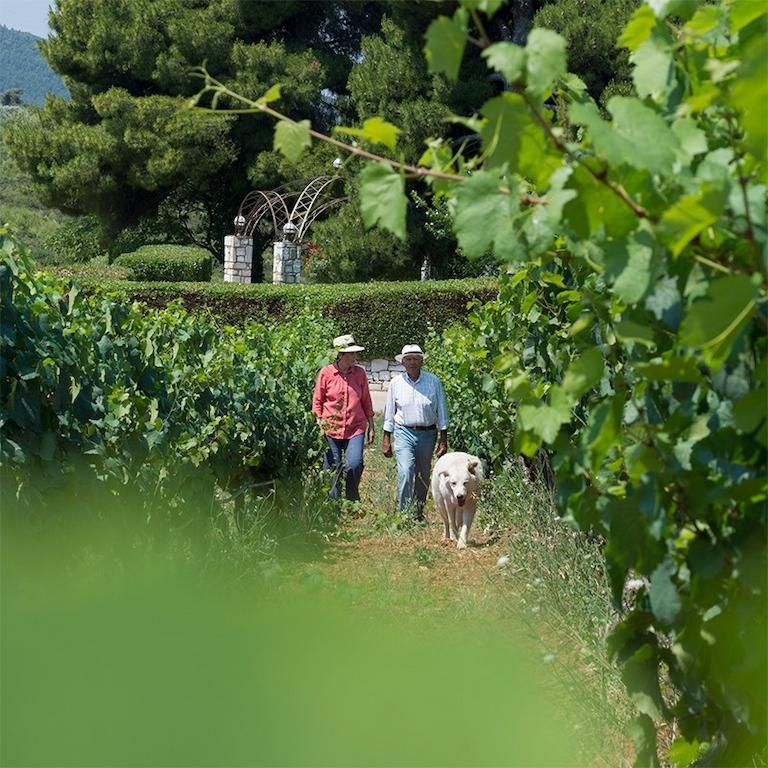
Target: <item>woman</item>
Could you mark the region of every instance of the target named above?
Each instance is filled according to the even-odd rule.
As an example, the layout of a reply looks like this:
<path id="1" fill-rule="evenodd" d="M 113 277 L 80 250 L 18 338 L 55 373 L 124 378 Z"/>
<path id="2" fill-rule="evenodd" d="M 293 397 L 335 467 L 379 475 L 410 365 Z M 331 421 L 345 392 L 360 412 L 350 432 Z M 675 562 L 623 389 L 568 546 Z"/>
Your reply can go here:
<path id="1" fill-rule="evenodd" d="M 351 501 L 359 501 L 359 485 L 363 470 L 363 453 L 367 424 L 367 444 L 373 444 L 375 437 L 374 412 L 366 374 L 362 367 L 356 365 L 357 353 L 365 348 L 357 345 L 352 335 L 348 334 L 333 339 L 333 345 L 337 355 L 335 362 L 321 369 L 315 385 L 312 409 L 329 444 L 325 459 L 325 466 L 334 471 L 330 494 L 332 498 L 340 498 L 340 479 L 346 469 L 345 497 Z"/>

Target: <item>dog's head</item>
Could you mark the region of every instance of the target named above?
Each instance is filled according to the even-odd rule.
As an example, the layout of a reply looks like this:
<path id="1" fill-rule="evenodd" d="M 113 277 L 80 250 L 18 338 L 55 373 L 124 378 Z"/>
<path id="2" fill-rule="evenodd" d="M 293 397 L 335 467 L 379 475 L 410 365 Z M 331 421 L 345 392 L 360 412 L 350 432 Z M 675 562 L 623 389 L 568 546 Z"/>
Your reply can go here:
<path id="1" fill-rule="evenodd" d="M 440 472 L 441 477 L 451 490 L 459 507 L 463 506 L 468 498 L 474 497 L 477 493 L 479 484 L 483 477 L 481 464 L 479 459 L 473 457 L 466 461 L 449 466 Z"/>

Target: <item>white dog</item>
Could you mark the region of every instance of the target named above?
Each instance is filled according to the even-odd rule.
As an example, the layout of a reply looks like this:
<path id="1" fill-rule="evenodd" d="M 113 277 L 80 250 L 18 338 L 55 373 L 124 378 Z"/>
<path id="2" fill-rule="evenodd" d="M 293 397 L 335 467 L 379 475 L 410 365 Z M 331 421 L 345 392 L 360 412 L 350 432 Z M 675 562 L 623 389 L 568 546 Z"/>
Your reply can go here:
<path id="1" fill-rule="evenodd" d="M 462 549 L 466 548 L 470 529 L 475 515 L 480 486 L 483 476 L 482 464 L 478 457 L 462 452 L 452 452 L 444 455 L 437 461 L 433 470 L 431 486 L 434 503 L 444 522 L 444 538 L 457 542 L 457 548 Z"/>

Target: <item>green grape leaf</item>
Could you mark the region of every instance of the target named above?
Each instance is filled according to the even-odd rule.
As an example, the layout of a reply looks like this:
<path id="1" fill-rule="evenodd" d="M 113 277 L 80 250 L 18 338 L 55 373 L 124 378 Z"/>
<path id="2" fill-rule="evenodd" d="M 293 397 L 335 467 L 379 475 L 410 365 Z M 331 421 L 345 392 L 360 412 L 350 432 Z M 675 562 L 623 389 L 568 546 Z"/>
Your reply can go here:
<path id="1" fill-rule="evenodd" d="M 688 471 L 692 470 L 691 457 L 693 447 L 699 442 L 710 434 L 710 430 L 707 424 L 709 416 L 705 415 L 697 418 L 690 427 L 680 434 L 676 443 L 673 448 L 673 454 L 683 468 Z"/>
<path id="2" fill-rule="evenodd" d="M 490 67 L 501 74 L 509 84 L 515 84 L 524 80 L 526 72 L 526 50 L 520 46 L 507 42 L 499 42 L 491 45 L 482 52 L 482 57 L 486 59 Z"/>
<path id="3" fill-rule="evenodd" d="M 728 357 L 732 346 L 739 334 L 751 319 L 756 306 L 756 289 L 752 281 L 747 276 L 727 276 L 714 281 L 710 284 L 705 295 L 688 307 L 681 324 L 678 339 L 679 346 L 698 350 L 704 360 L 713 371 L 719 369 Z"/>
<path id="4" fill-rule="evenodd" d="M 701 752 L 700 743 L 696 740 L 689 742 L 682 738 L 679 738 L 672 742 L 667 752 L 667 759 L 677 768 L 686 768 L 698 758 Z"/>
<path id="5" fill-rule="evenodd" d="M 678 256 L 695 237 L 705 229 L 716 223 L 722 213 L 726 200 L 726 191 L 721 183 L 704 182 L 699 190 L 681 198 L 664 213 L 658 225 L 659 238 L 668 245 L 674 256 Z"/>
<path id="6" fill-rule="evenodd" d="M 286 158 L 292 162 L 297 161 L 303 151 L 311 146 L 310 127 L 310 123 L 307 119 L 299 122 L 285 121 L 278 122 L 275 128 L 274 137 L 274 149 L 281 152 Z"/>
<path id="7" fill-rule="evenodd" d="M 632 768 L 658 768 L 659 764 L 656 753 L 657 746 L 656 729 L 652 718 L 645 714 L 641 714 L 632 720 L 627 727 L 627 734 L 632 740 L 635 747 L 635 761 Z"/>
<path id="8" fill-rule="evenodd" d="M 765 162 L 768 145 L 768 36 L 763 32 L 748 42 L 742 54 L 742 63 L 738 71 L 736 81 L 730 88 L 729 101 L 741 114 L 741 120 L 745 134 L 745 143 L 751 154 L 761 162 Z"/>
<path id="9" fill-rule="evenodd" d="M 731 7 L 729 17 L 731 32 L 736 33 L 762 16 L 768 14 L 768 8 L 765 4 L 751 0 L 736 0 Z"/>
<path id="10" fill-rule="evenodd" d="M 440 16 L 431 23 L 426 34 L 426 42 L 424 50 L 429 72 L 434 73 L 444 72 L 451 81 L 457 79 L 462 60 L 467 37 L 467 22 L 466 11 L 458 9 L 452 18 Z"/>
<path id="11" fill-rule="evenodd" d="M 586 392 L 600 382 L 604 368 L 604 360 L 601 351 L 597 348 L 592 348 L 584 353 L 569 365 L 562 382 L 563 393 L 568 396 L 571 404 L 575 404 Z"/>
<path id="12" fill-rule="evenodd" d="M 670 559 L 666 559 L 651 574 L 649 595 L 652 612 L 658 619 L 668 625 L 674 623 L 681 609 L 681 601 L 672 577 L 676 572 L 676 564 Z"/>
<path id="13" fill-rule="evenodd" d="M 405 193 L 404 179 L 386 162 L 368 163 L 360 175 L 360 209 L 364 224 L 368 228 L 378 225 L 396 235 L 401 240 L 405 240 L 407 199 Z"/>
<path id="14" fill-rule="evenodd" d="M 401 132 L 401 129 L 378 116 L 364 120 L 362 128 L 339 127 L 335 128 L 336 132 L 349 135 L 358 136 L 371 142 L 384 145 L 391 150 L 395 149 L 398 137 Z"/>
<path id="15" fill-rule="evenodd" d="M 478 258 L 484 255 L 493 244 L 495 253 L 503 258 L 515 258 L 517 252 L 514 247 L 517 237 L 513 230 L 514 219 L 519 210 L 519 197 L 516 185 L 512 184 L 508 193 L 501 191 L 501 183 L 498 176 L 486 171 L 479 171 L 471 176 L 468 181 L 461 184 L 456 193 L 456 212 L 454 218 L 454 227 L 460 247 L 469 258 Z"/>
<path id="16" fill-rule="evenodd" d="M 505 2 L 505 0 L 461 0 L 461 6 L 469 10 L 474 9 L 479 10 L 486 14 L 490 19 Z"/>
<path id="17" fill-rule="evenodd" d="M 750 392 L 738 400 L 734 405 L 733 410 L 734 424 L 737 430 L 744 434 L 751 434 L 761 425 L 766 416 L 766 404 L 768 404 L 768 390 L 764 387 L 760 387 Z"/>
<path id="18" fill-rule="evenodd" d="M 663 706 L 658 680 L 657 664 L 655 650 L 650 644 L 644 644 L 631 657 L 624 662 L 622 676 L 632 701 L 640 712 L 655 720 L 661 719 Z"/>
<path id="19" fill-rule="evenodd" d="M 625 235 L 636 226 L 637 221 L 634 213 L 615 193 L 596 179 L 584 168 L 580 166 L 575 169 L 566 183 L 566 189 L 574 190 L 576 195 L 563 206 L 562 216 L 579 238 L 587 239 L 603 229 L 607 235 L 614 237 Z"/>
<path id="20" fill-rule="evenodd" d="M 617 46 L 627 48 L 634 53 L 650 36 L 652 31 L 656 25 L 657 21 L 656 17 L 652 9 L 647 5 L 643 5 L 635 10 L 624 30 L 617 41 Z"/>
<path id="21" fill-rule="evenodd" d="M 570 111 L 571 122 L 588 126 L 594 149 L 613 166 L 618 167 L 624 164 L 658 173 L 667 172 L 674 162 L 679 151 L 679 140 L 660 115 L 635 98 L 615 97 L 610 99 L 607 106 L 614 119 L 612 125 L 602 120 L 594 104 L 587 103 L 573 104 Z"/>
<path id="22" fill-rule="evenodd" d="M 529 34 L 526 46 L 526 64 L 528 89 L 536 96 L 543 97 L 550 92 L 555 82 L 566 74 L 566 49 L 567 45 L 565 39 L 551 30 L 543 28 L 534 28 Z"/>
<path id="23" fill-rule="evenodd" d="M 506 163 L 509 169 L 533 180 L 537 186 L 544 186 L 552 173 L 562 164 L 562 158 L 549 141 L 540 127 L 534 120 L 522 97 L 518 94 L 505 93 L 490 100 L 484 104 L 481 111 L 485 119 L 480 132 L 484 151 L 487 155 L 486 168 L 500 167 Z"/>
<path id="24" fill-rule="evenodd" d="M 653 475 L 661 471 L 663 467 L 657 452 L 653 447 L 640 443 L 627 447 L 624 452 L 624 457 L 627 474 L 634 482 L 647 475 Z"/>
<path id="25" fill-rule="evenodd" d="M 722 18 L 723 12 L 722 8 L 710 5 L 706 5 L 698 8 L 691 19 L 684 25 L 684 33 L 697 36 L 702 36 L 716 27 Z"/>
<path id="26" fill-rule="evenodd" d="M 531 432 L 549 444 L 553 443 L 559 434 L 560 427 L 570 421 L 570 408 L 560 398 L 556 403 L 551 405 L 542 403 L 534 405 L 529 404 L 521 405 L 518 410 L 518 418 L 521 428 L 527 432 Z"/>
<path id="27" fill-rule="evenodd" d="M 545 204 L 536 206 L 530 216 L 525 219 L 525 233 L 529 248 L 532 254 L 537 254 L 549 248 L 556 234 L 561 228 L 561 220 L 563 207 L 567 202 L 575 197 L 577 193 L 573 190 L 566 190 L 562 187 L 567 181 L 572 170 L 562 166 L 550 176 L 550 189 L 544 197 Z"/>
<path id="28" fill-rule="evenodd" d="M 281 84 L 274 84 L 257 100 L 257 104 L 267 104 L 279 100 L 281 97 Z"/>
<path id="29" fill-rule="evenodd" d="M 604 460 L 610 450 L 618 444 L 621 436 L 624 397 L 617 395 L 607 402 L 603 402 L 592 411 L 584 437 L 584 442 L 593 473 L 601 468 Z"/>
<path id="30" fill-rule="evenodd" d="M 676 16 L 686 20 L 697 9 L 697 3 L 686 0 L 648 0 L 649 5 L 659 19 L 663 19 L 668 16 Z"/>
<path id="31" fill-rule="evenodd" d="M 644 43 L 630 56 L 630 60 L 634 67 L 632 78 L 639 97 L 644 98 L 649 96 L 656 101 L 662 101 L 671 89 L 673 78 L 673 56 L 670 48 L 652 39 Z"/>
<path id="32" fill-rule="evenodd" d="M 692 159 L 700 154 L 707 152 L 708 148 L 706 134 L 699 128 L 694 120 L 690 118 L 681 118 L 676 120 L 672 125 L 672 130 L 678 139 L 679 143 L 679 155 L 682 162 L 688 164 Z"/>
<path id="33" fill-rule="evenodd" d="M 641 230 L 632 235 L 630 239 L 618 239 L 605 245 L 605 274 L 607 279 L 613 281 L 612 290 L 625 303 L 631 305 L 638 303 L 644 296 L 650 287 L 654 252 L 652 239 L 647 231 Z"/>
<path id="34" fill-rule="evenodd" d="M 697 362 L 690 358 L 672 357 L 646 363 L 637 362 L 633 366 L 634 370 L 643 378 L 653 381 L 675 381 L 699 384 L 704 381 Z"/>
<path id="35" fill-rule="evenodd" d="M 614 330 L 617 337 L 622 341 L 639 343 L 652 349 L 656 347 L 656 342 L 653 329 L 646 325 L 644 325 L 627 320 L 623 320 L 614 324 Z"/>

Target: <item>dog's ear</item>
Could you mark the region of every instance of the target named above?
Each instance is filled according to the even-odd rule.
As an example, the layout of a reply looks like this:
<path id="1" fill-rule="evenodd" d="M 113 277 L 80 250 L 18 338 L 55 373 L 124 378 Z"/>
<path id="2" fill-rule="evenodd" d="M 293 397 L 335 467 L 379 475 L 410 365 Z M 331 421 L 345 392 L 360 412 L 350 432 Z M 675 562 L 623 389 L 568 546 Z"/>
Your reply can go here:
<path id="1" fill-rule="evenodd" d="M 480 463 L 478 460 L 472 460 L 468 462 L 468 471 L 473 474 L 476 474 L 476 471 Z"/>
<path id="2" fill-rule="evenodd" d="M 448 477 L 450 476 L 450 472 L 445 470 L 441 470 L 439 473 L 440 476 L 444 477 Z"/>

